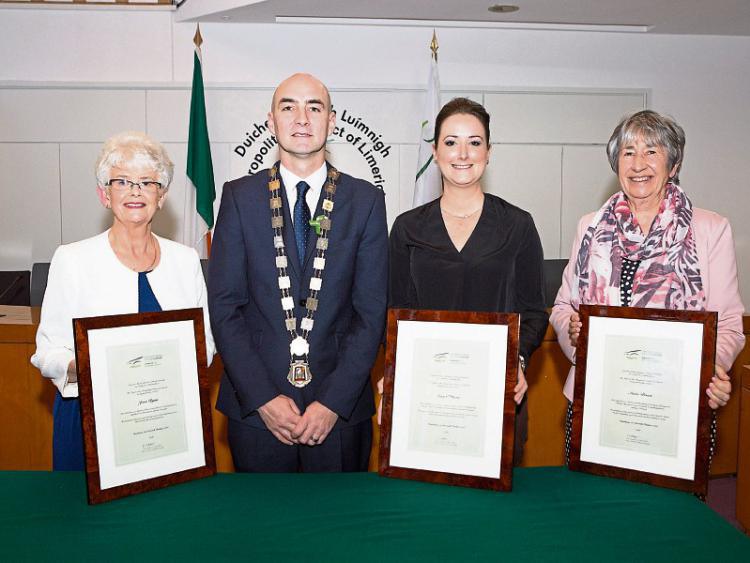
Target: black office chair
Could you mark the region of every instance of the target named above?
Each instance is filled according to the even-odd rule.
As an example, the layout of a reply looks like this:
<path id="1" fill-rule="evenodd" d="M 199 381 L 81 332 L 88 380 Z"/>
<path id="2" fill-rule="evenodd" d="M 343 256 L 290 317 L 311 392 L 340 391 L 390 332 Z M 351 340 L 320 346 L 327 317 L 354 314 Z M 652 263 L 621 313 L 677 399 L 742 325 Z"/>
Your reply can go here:
<path id="1" fill-rule="evenodd" d="M 545 303 L 548 308 L 552 307 L 558 291 L 561 285 L 563 272 L 568 262 L 568 259 L 546 259 L 544 263 L 545 289 Z"/>
<path id="2" fill-rule="evenodd" d="M 31 306 L 41 306 L 46 289 L 50 263 L 36 263 L 32 265 L 30 292 L 30 302 Z M 208 259 L 201 259 L 201 266 L 204 277 L 207 281 L 208 273 Z"/>
<path id="3" fill-rule="evenodd" d="M 41 306 L 46 289 L 48 275 L 50 263 L 34 263 L 32 267 L 31 278 L 31 284 L 30 299 L 31 305 L 36 307 Z"/>
<path id="4" fill-rule="evenodd" d="M 30 271 L 0 271 L 0 305 L 29 306 L 30 302 Z"/>
<path id="5" fill-rule="evenodd" d="M 203 275 L 206 282 L 208 281 L 208 269 L 209 263 L 208 259 L 201 259 L 200 261 Z"/>

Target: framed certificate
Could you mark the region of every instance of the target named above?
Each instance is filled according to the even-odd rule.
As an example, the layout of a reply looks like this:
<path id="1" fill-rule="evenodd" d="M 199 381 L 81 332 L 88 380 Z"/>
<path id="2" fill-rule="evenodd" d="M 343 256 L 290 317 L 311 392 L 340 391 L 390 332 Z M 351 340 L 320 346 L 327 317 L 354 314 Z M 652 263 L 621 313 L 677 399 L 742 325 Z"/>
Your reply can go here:
<path id="1" fill-rule="evenodd" d="M 216 470 L 208 392 L 206 348 L 202 308 L 182 310 L 73 319 L 83 429 L 89 504 L 95 504 L 215 474 Z"/>
<path id="2" fill-rule="evenodd" d="M 717 318 L 714 312 L 688 311 L 580 305 L 582 325 L 577 347 L 571 447 L 569 465 L 571 469 L 703 494 L 707 492 L 711 411 L 705 391 L 714 372 Z"/>
<path id="3" fill-rule="evenodd" d="M 380 438 L 379 474 L 385 476 L 488 489 L 510 491 L 512 484 L 512 471 L 515 411 L 514 388 L 517 382 L 519 322 L 519 314 L 391 309 L 388 316 L 382 419 Z"/>

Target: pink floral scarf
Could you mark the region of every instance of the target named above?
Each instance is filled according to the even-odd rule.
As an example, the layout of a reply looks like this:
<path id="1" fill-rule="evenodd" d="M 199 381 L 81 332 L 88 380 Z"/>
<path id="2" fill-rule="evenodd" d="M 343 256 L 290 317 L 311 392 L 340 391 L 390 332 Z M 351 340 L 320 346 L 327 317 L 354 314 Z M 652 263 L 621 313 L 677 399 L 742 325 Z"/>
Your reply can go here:
<path id="1" fill-rule="evenodd" d="M 579 303 L 589 304 L 620 305 L 620 282 L 623 258 L 641 262 L 633 279 L 631 306 L 684 310 L 704 310 L 706 302 L 698 261 L 692 225 L 692 204 L 678 185 L 668 183 L 657 215 L 647 236 L 642 233 L 622 191 L 618 191 L 600 209 L 583 237 L 576 261 L 574 287 L 578 286 L 578 293 L 573 295 L 573 305 L 576 309 Z"/>

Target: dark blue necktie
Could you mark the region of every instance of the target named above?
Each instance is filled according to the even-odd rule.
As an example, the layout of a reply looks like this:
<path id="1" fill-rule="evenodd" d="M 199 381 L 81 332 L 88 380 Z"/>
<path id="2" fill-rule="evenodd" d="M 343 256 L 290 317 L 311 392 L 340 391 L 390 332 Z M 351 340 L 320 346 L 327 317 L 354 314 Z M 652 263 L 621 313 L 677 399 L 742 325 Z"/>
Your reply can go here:
<path id="1" fill-rule="evenodd" d="M 310 228 L 309 222 L 310 220 L 310 212 L 305 198 L 310 186 L 305 181 L 300 181 L 297 185 L 297 199 L 294 208 L 294 223 L 295 237 L 300 265 L 304 263 Z"/>

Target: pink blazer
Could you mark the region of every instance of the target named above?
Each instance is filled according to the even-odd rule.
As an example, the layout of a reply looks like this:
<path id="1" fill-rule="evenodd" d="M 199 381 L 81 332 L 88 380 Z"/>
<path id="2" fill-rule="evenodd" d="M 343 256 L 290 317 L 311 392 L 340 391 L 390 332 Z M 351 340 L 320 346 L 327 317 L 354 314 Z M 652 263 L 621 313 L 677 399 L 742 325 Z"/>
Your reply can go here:
<path id="1" fill-rule="evenodd" d="M 739 292 L 734 244 L 730 225 L 727 219 L 711 211 L 694 208 L 692 223 L 694 229 L 700 270 L 707 301 L 707 310 L 718 312 L 716 363 L 728 371 L 745 343 L 742 321 L 744 309 Z M 596 214 L 591 212 L 580 219 L 569 262 L 563 273 L 562 284 L 558 292 L 550 317 L 550 322 L 554 327 L 561 348 L 571 362 L 575 363 L 575 348 L 569 343 L 568 330 L 570 314 L 575 311 L 571 305 L 571 291 L 577 289 L 572 287 L 575 262 L 583 236 Z M 574 367 L 571 367 L 564 388 L 564 395 L 572 402 L 574 382 Z"/>

